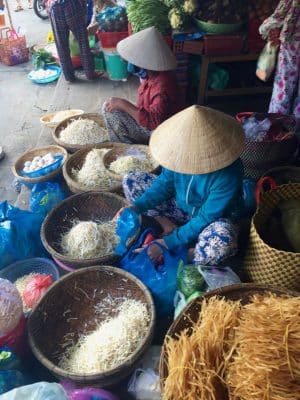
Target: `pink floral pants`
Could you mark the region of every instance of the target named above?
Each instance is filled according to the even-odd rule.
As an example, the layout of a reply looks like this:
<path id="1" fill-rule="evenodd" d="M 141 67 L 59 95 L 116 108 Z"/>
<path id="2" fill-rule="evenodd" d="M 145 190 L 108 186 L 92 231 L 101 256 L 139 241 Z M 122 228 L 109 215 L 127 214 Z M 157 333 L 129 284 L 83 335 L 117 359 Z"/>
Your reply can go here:
<path id="1" fill-rule="evenodd" d="M 271 102 L 269 108 L 269 112 L 273 113 L 290 114 L 294 114 L 298 120 L 300 117 L 300 42 L 296 42 L 292 43 L 281 43 L 279 54 Z"/>

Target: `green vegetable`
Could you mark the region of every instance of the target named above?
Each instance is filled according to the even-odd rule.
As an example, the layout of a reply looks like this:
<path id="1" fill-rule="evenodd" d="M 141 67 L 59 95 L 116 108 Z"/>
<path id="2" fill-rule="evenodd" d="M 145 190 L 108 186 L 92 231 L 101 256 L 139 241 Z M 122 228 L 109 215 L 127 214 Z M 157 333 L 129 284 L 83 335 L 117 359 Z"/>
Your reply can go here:
<path id="1" fill-rule="evenodd" d="M 184 263 L 180 263 L 177 274 L 177 289 L 184 295 L 186 299 L 190 297 L 194 292 L 201 291 L 205 283 L 202 276 L 199 272 L 196 265 L 184 265 Z"/>
<path id="2" fill-rule="evenodd" d="M 152 26 L 154 26 L 164 35 L 171 33 L 171 28 L 168 16 L 169 9 L 164 3 L 159 0 L 132 0 L 128 2 L 127 11 L 128 20 L 131 24 L 134 33 Z"/>
<path id="3" fill-rule="evenodd" d="M 44 49 L 41 49 L 33 53 L 33 65 L 36 70 L 38 69 L 45 68 L 43 67 L 47 64 L 53 63 L 55 61 L 51 53 L 50 53 Z"/>

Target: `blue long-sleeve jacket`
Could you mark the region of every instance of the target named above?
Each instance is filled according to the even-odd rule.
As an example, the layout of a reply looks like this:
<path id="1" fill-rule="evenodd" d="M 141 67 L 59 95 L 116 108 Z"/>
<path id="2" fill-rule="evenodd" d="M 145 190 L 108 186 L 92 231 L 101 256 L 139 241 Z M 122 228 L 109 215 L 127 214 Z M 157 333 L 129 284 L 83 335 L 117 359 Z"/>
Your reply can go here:
<path id="1" fill-rule="evenodd" d="M 155 180 L 149 189 L 141 196 L 135 200 L 134 205 L 139 213 L 141 213 L 154 208 L 163 202 L 174 197 L 179 208 L 189 214 L 190 220 L 184 225 L 176 229 L 170 234 L 164 237 L 165 242 L 170 249 L 174 248 L 182 244 L 187 244 L 195 240 L 203 229 L 211 223 L 222 217 L 230 217 L 233 215 L 237 216 L 241 213 L 242 197 L 243 168 L 241 160 L 239 159 L 227 167 L 211 173 L 194 175 L 177 173 L 164 168 L 161 173 Z"/>

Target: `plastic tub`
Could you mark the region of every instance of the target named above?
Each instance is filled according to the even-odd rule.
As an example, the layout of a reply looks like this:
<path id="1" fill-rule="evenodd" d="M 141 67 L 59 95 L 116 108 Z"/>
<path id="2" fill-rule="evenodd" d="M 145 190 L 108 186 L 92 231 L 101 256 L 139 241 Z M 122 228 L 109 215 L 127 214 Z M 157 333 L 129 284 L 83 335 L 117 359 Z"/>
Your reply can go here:
<path id="1" fill-rule="evenodd" d="M 129 74 L 127 68 L 127 62 L 121 58 L 121 56 L 115 51 L 104 51 L 104 55 L 106 67 L 107 72 L 110 80 L 120 81 L 121 80 L 125 80 L 127 79 Z"/>
<path id="2" fill-rule="evenodd" d="M 101 42 L 102 48 L 115 48 L 119 42 L 129 36 L 129 35 L 128 31 L 120 32 L 106 32 L 98 31 L 97 30 L 96 35 L 99 41 Z"/>
<path id="3" fill-rule="evenodd" d="M 25 275 L 32 273 L 39 273 L 43 274 L 52 275 L 54 281 L 59 280 L 59 273 L 57 268 L 54 263 L 50 259 L 44 258 L 29 258 L 31 259 L 22 260 L 9 265 L 5 268 L 0 271 L 0 278 L 6 279 L 14 283 L 18 279 Z"/>
<path id="4" fill-rule="evenodd" d="M 24 170 L 21 171 L 22 175 L 26 176 L 30 178 L 38 178 L 42 176 L 46 175 L 54 171 L 61 166 L 64 157 L 62 156 L 64 155 L 55 155 L 54 157 L 56 161 L 49 165 L 32 172 L 28 173 L 24 172 Z"/>
<path id="5" fill-rule="evenodd" d="M 44 69 L 50 69 L 55 71 L 57 73 L 47 78 L 39 79 L 34 78 L 31 74 L 34 71 L 31 71 L 28 75 L 28 79 L 35 83 L 45 84 L 48 83 L 52 82 L 58 79 L 61 74 L 61 68 L 57 66 L 49 66 Z"/>

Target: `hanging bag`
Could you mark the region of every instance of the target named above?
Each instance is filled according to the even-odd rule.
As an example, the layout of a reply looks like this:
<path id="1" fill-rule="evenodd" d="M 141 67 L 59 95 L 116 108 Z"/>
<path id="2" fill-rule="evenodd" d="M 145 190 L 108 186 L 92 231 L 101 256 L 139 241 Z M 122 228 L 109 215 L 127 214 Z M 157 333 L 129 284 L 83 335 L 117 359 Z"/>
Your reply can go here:
<path id="1" fill-rule="evenodd" d="M 278 46 L 274 46 L 271 42 L 267 42 L 258 59 L 257 63 L 256 76 L 261 80 L 265 82 L 270 78 L 272 74 L 275 69 L 277 60 L 277 56 Z"/>
<path id="2" fill-rule="evenodd" d="M 300 253 L 281 250 L 273 247 L 265 241 L 262 234 L 267 227 L 271 216 L 282 200 L 300 200 L 300 184 L 285 184 L 277 187 L 265 193 L 261 196 L 259 205 L 256 213 L 252 219 L 250 233 L 249 241 L 244 262 L 244 268 L 250 280 L 256 283 L 273 285 L 286 288 L 292 290 L 300 290 Z"/>
<path id="3" fill-rule="evenodd" d="M 126 255 L 120 261 L 119 266 L 123 269 L 131 273 L 143 282 L 149 289 L 153 296 L 158 315 L 165 315 L 173 313 L 173 301 L 176 290 L 177 269 L 181 259 L 185 264 L 187 261 L 187 251 L 185 247 L 179 247 L 172 251 L 167 249 L 163 246 L 156 244 L 158 246 L 162 249 L 163 255 L 163 262 L 159 265 L 155 265 L 148 256 L 148 247 L 155 244 L 150 243 L 142 252 L 138 253 L 133 252 L 137 249 L 142 247 L 145 241 L 146 237 L 150 234 L 155 237 L 155 232 L 151 229 L 147 229 L 142 234 L 136 243 L 131 247 Z"/>

